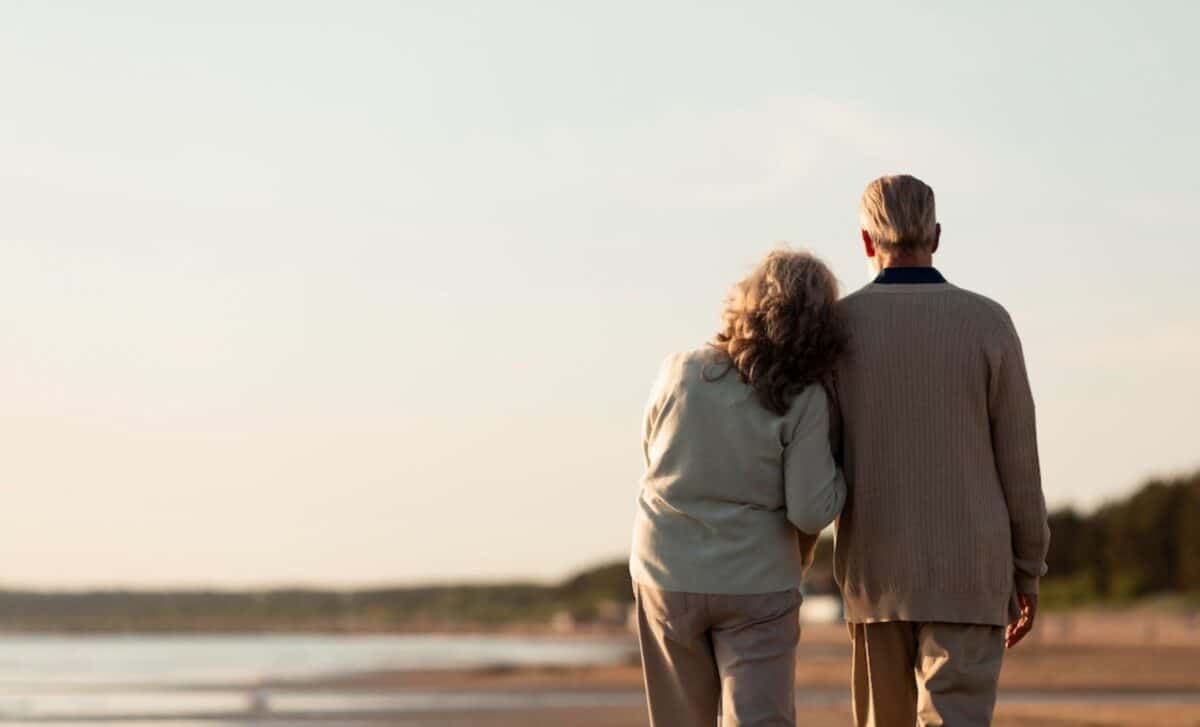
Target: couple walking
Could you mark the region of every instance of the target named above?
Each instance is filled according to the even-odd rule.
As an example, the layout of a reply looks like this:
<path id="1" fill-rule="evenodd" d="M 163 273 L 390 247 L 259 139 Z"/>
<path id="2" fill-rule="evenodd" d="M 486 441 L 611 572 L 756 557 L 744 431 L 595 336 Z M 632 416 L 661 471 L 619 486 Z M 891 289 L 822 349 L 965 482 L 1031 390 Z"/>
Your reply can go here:
<path id="1" fill-rule="evenodd" d="M 811 254 L 775 251 L 733 289 L 725 305 L 721 329 L 706 348 L 669 357 L 660 368 L 646 412 L 643 442 L 646 463 L 634 532 L 631 566 L 650 719 L 655 727 L 782 725 L 795 724 L 795 670 L 801 578 L 822 528 L 837 520 L 834 572 L 841 588 L 851 641 L 853 713 L 857 726 L 990 725 L 1004 649 L 1018 642 L 1032 628 L 1049 536 L 1039 472 L 1033 404 L 1017 332 L 1001 305 L 947 282 L 931 263 L 940 239 L 932 189 L 912 176 L 890 176 L 872 181 L 861 200 L 862 243 L 879 276 L 840 302 L 831 271 Z"/>

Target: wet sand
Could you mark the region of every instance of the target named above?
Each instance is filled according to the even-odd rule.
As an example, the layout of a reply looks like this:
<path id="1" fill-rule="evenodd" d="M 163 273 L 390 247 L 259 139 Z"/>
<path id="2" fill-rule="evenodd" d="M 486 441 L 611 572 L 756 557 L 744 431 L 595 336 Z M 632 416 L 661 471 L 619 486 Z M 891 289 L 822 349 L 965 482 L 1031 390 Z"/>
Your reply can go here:
<path id="1" fill-rule="evenodd" d="M 1121 706 L 1106 707 L 1100 711 L 1088 704 L 1050 707 L 1000 707 L 994 723 L 995 727 L 1171 727 L 1200 725 L 1200 711 L 1194 708 Z M 645 727 L 648 723 L 643 709 L 621 708 L 591 710 L 584 712 L 565 710 L 545 710 L 484 714 L 460 714 L 434 713 L 410 715 L 387 723 L 398 725 L 436 725 L 440 727 L 516 727 L 520 725 L 537 725 L 544 727 Z M 849 709 L 802 709 L 797 712 L 798 725 L 805 727 L 846 727 L 851 724 Z"/>
<path id="2" fill-rule="evenodd" d="M 1007 654 L 996 724 L 1002 727 L 1041 725 L 1061 727 L 1113 727 L 1119 725 L 1200 725 L 1200 644 L 1071 643 L 1044 639 L 1020 646 Z M 518 668 L 498 667 L 460 671 L 384 672 L 340 677 L 302 684 L 276 685 L 285 689 L 340 689 L 450 696 L 466 694 L 485 701 L 489 694 L 504 695 L 510 704 L 500 709 L 454 709 L 393 714 L 372 723 L 406 725 L 474 725 L 500 727 L 535 724 L 547 727 L 562 725 L 625 727 L 648 724 L 641 698 L 641 673 L 633 661 L 625 665 L 594 667 Z M 798 723 L 807 727 L 849 724 L 848 649 L 843 628 L 808 635 L 798 658 Z M 555 699 L 579 699 L 579 706 L 555 705 Z M 522 694 L 531 702 L 546 701 L 546 706 L 521 704 Z"/>

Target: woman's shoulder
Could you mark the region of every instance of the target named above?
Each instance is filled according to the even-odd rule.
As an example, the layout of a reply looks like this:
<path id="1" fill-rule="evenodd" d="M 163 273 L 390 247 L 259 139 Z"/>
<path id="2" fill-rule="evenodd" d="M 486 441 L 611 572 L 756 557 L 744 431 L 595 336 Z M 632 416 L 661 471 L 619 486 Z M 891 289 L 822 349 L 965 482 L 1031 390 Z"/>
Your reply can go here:
<path id="1" fill-rule="evenodd" d="M 717 349 L 711 346 L 706 345 L 675 354 L 681 362 L 688 364 L 701 365 L 724 362 L 728 360 L 724 353 Z"/>
<path id="2" fill-rule="evenodd" d="M 814 382 L 805 387 L 793 400 L 789 409 L 782 419 L 783 428 L 781 434 L 785 447 L 807 432 L 829 427 L 831 417 L 830 398 L 823 384 L 819 382 Z"/>
<path id="3" fill-rule="evenodd" d="M 809 384 L 794 397 L 789 412 L 789 416 L 796 419 L 804 418 L 812 415 L 827 416 L 829 404 L 829 398 L 828 393 L 824 385 L 818 381 Z"/>
<path id="4" fill-rule="evenodd" d="M 734 365 L 726 353 L 710 345 L 677 354 L 678 367 L 681 378 L 711 383 L 728 379 L 741 383 L 741 378 L 733 373 Z"/>
<path id="5" fill-rule="evenodd" d="M 712 382 L 725 378 L 725 374 L 730 370 L 730 362 L 723 353 L 709 346 L 667 354 L 660 365 L 656 381 L 656 389 L 676 389 L 681 387 L 690 388 L 691 384 L 699 382 Z"/>
<path id="6" fill-rule="evenodd" d="M 811 403 L 827 403 L 828 397 L 828 393 L 824 384 L 820 381 L 816 381 L 808 384 L 797 396 L 797 400 L 805 400 Z"/>
<path id="7" fill-rule="evenodd" d="M 693 349 L 675 352 L 667 355 L 660 366 L 660 370 L 681 370 L 694 368 L 703 368 L 714 365 L 728 364 L 728 360 L 723 353 L 709 346 L 705 346 Z"/>

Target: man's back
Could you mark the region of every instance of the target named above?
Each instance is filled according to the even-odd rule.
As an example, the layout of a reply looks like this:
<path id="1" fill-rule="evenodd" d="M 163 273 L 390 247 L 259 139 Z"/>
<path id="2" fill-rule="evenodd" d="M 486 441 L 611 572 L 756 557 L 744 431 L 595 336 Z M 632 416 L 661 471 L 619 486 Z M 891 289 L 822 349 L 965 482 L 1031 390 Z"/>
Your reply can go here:
<path id="1" fill-rule="evenodd" d="M 885 284 L 877 281 L 840 302 L 850 337 L 850 353 L 837 371 L 837 392 L 843 420 L 844 469 L 851 496 L 839 523 L 835 567 L 850 622 L 897 621 L 1006 625 L 1013 592 L 1036 593 L 1036 580 L 1043 572 L 1048 535 L 1039 472 L 1033 409 L 1019 340 L 1006 311 L 993 301 L 944 282 Z"/>
<path id="2" fill-rule="evenodd" d="M 995 302 L 948 284 L 932 264 L 943 239 L 933 189 L 916 177 L 901 174 L 879 177 L 865 187 L 859 206 L 862 248 L 878 276 L 874 282 L 839 303 L 848 327 L 849 353 L 836 372 L 848 497 L 837 532 L 835 573 L 842 588 L 851 635 L 854 715 L 857 727 L 892 727 L 917 723 L 984 727 L 991 723 L 1005 647 L 1015 646 L 1032 629 L 1049 536 L 1039 473 L 1034 410 L 1020 343 L 1008 314 Z"/>

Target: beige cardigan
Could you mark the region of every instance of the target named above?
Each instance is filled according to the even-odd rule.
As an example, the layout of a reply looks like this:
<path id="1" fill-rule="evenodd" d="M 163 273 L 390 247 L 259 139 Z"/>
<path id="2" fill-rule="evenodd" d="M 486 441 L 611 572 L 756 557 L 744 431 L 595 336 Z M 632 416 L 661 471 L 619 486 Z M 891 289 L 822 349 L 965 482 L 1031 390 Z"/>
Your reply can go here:
<path id="1" fill-rule="evenodd" d="M 1036 594 L 1050 538 L 1039 470 L 1034 408 L 1020 343 L 1011 319 L 1000 304 L 947 283 L 935 284 L 871 284 L 838 303 L 849 327 L 850 351 L 837 370 L 836 392 L 842 420 L 845 471 L 850 495 L 837 529 L 835 568 L 850 622 L 904 621 L 1006 624 L 1014 591 Z"/>

